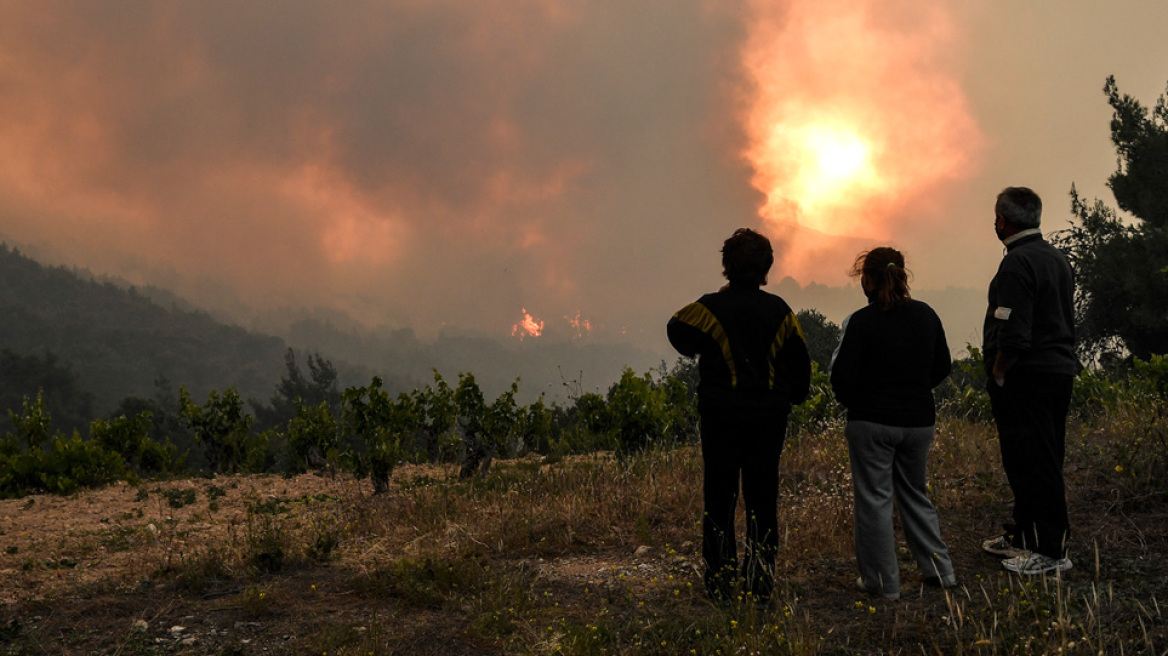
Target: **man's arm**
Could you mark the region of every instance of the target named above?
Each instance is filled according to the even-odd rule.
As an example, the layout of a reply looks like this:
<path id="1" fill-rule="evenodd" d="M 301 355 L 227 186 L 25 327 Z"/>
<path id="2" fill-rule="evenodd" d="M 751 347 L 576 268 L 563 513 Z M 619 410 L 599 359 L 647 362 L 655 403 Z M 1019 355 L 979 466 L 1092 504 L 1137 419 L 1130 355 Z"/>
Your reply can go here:
<path id="1" fill-rule="evenodd" d="M 1000 387 L 1005 386 L 1006 375 L 1009 370 L 1019 359 L 1018 355 L 1012 352 L 1001 349 L 997 353 L 993 366 L 993 377 L 996 384 Z"/>
<path id="2" fill-rule="evenodd" d="M 1037 285 L 1032 270 L 1024 266 L 1021 260 L 1013 260 L 1009 267 L 999 273 L 998 298 L 998 307 L 994 310 L 996 319 L 1001 322 L 998 334 L 998 350 L 992 366 L 992 377 L 999 387 L 1004 385 L 1007 373 L 1032 346 L 1033 315 L 1035 302 L 1035 292 Z"/>
<path id="3" fill-rule="evenodd" d="M 787 384 L 792 405 L 797 405 L 803 402 L 809 394 L 811 374 L 811 361 L 802 329 L 794 313 L 788 309 L 788 315 L 779 331 L 776 342 L 779 346 L 775 366 L 779 369 Z"/>
<path id="4" fill-rule="evenodd" d="M 710 349 L 713 345 L 713 339 L 710 333 L 713 325 L 716 321 L 706 308 L 699 303 L 695 302 L 688 305 L 677 312 L 669 321 L 667 325 L 667 336 L 672 346 L 682 355 L 688 357 L 694 357 Z"/>

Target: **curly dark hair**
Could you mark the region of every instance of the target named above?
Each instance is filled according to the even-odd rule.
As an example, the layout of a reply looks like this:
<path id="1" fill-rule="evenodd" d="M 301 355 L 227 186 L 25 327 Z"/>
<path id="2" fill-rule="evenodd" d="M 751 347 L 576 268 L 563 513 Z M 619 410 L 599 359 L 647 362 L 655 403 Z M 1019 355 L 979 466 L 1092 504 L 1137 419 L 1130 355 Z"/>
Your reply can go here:
<path id="1" fill-rule="evenodd" d="M 859 254 L 850 273 L 854 277 L 866 278 L 871 290 L 864 290 L 870 300 L 878 305 L 883 310 L 906 306 L 910 300 L 909 282 L 910 272 L 906 269 L 903 253 L 891 247 L 877 247 Z"/>
<path id="2" fill-rule="evenodd" d="M 722 256 L 723 274 L 730 282 L 762 285 L 766 283 L 767 276 L 774 262 L 773 250 L 769 239 L 756 231 L 746 228 L 739 228 L 725 241 L 721 250 Z"/>

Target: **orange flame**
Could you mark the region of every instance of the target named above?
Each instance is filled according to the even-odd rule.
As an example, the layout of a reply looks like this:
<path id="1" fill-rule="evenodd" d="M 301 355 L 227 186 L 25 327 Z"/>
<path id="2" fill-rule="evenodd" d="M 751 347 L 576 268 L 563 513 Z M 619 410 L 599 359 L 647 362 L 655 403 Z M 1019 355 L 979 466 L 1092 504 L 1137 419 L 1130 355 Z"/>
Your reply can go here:
<path id="1" fill-rule="evenodd" d="M 582 317 L 582 313 L 578 311 L 575 316 L 565 315 L 564 317 L 567 321 L 569 325 L 575 332 L 574 337 L 581 338 L 591 334 L 592 328 L 591 322 L 587 319 Z"/>
<path id="2" fill-rule="evenodd" d="M 523 315 L 522 319 L 512 326 L 512 336 L 518 337 L 521 341 L 528 337 L 540 337 L 544 331 L 545 322 L 534 318 L 531 314 L 527 312 L 526 308 L 522 308 L 521 311 Z"/>

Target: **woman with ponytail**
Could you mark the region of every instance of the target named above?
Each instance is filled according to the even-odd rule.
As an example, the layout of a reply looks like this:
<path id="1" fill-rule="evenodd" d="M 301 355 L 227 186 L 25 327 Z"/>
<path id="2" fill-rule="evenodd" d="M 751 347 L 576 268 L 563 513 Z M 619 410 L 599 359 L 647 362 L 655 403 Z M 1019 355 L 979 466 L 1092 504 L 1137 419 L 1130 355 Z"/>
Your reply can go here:
<path id="1" fill-rule="evenodd" d="M 841 339 L 831 362 L 830 378 L 837 400 L 847 408 L 846 438 L 848 442 L 854 489 L 855 548 L 860 574 L 857 584 L 864 590 L 891 599 L 899 599 L 900 580 L 893 529 L 893 501 L 895 497 L 907 543 L 927 583 L 948 587 L 957 585 L 953 565 L 940 534 L 937 512 L 927 496 L 926 462 L 934 437 L 935 411 L 932 390 L 949 375 L 951 358 L 940 319 L 930 306 L 909 296 L 909 274 L 902 254 L 893 248 L 881 247 L 859 254 L 852 271 L 868 300 L 868 305 L 854 312 L 843 322 Z"/>

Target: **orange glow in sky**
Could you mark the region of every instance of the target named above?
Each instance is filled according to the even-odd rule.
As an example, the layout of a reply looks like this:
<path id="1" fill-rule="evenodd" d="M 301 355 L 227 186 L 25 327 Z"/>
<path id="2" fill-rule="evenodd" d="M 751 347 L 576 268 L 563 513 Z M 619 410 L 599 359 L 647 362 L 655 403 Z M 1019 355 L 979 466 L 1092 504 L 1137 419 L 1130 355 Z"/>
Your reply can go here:
<path id="1" fill-rule="evenodd" d="M 793 224 L 829 235 L 887 239 L 892 232 L 890 223 L 909 205 L 944 181 L 968 176 L 981 139 L 956 78 L 947 70 L 944 55 L 956 32 L 944 7 L 869 0 L 808 1 L 778 4 L 759 1 L 753 4 L 756 20 L 743 52 L 743 62 L 752 85 L 743 122 L 749 143 L 744 155 L 754 170 L 752 184 L 766 196 L 759 213 L 767 224 Z"/>
<path id="2" fill-rule="evenodd" d="M 847 185 L 860 176 L 870 176 L 874 174 L 868 167 L 868 148 L 855 132 L 812 127 L 805 132 L 805 145 L 811 151 L 818 166 L 813 169 L 820 182 L 828 184 Z"/>

